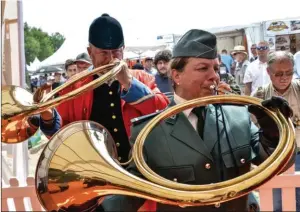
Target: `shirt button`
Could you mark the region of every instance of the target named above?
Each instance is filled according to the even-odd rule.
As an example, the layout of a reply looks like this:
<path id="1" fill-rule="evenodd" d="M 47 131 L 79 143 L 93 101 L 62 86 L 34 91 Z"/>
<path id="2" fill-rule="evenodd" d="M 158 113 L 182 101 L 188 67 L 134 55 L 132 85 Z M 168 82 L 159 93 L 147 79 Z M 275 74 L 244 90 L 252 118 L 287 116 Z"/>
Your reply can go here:
<path id="1" fill-rule="evenodd" d="M 88 111 L 87 110 L 85 107 L 83 110 L 84 114 Z"/>
<path id="2" fill-rule="evenodd" d="M 176 182 L 177 182 L 177 178 L 174 178 L 173 181 Z"/>
<path id="3" fill-rule="evenodd" d="M 112 95 L 114 93 L 111 91 L 109 91 L 109 95 Z"/>
<path id="4" fill-rule="evenodd" d="M 114 128 L 114 132 L 118 132 L 118 129 L 116 128 Z"/>
<path id="5" fill-rule="evenodd" d="M 243 158 L 239 161 L 243 164 L 245 163 L 245 159 Z"/>
<path id="6" fill-rule="evenodd" d="M 211 167 L 212 166 L 208 163 L 206 163 L 205 166 L 206 169 L 210 169 Z"/>
<path id="7" fill-rule="evenodd" d="M 116 146 L 119 147 L 120 145 L 120 143 L 116 143 Z"/>
<path id="8" fill-rule="evenodd" d="M 118 157 L 118 159 L 120 162 L 122 158 L 120 157 Z"/>
<path id="9" fill-rule="evenodd" d="M 116 119 L 116 116 L 114 115 L 113 114 L 112 119 Z"/>
<path id="10" fill-rule="evenodd" d="M 113 107 L 114 107 L 114 103 L 111 103 L 110 106 Z"/>

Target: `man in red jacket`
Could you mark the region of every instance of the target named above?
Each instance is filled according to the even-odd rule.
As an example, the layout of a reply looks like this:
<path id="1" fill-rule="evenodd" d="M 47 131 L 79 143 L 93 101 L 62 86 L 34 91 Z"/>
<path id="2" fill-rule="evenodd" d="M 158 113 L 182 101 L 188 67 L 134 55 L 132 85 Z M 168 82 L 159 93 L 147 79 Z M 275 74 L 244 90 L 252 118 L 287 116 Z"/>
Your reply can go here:
<path id="1" fill-rule="evenodd" d="M 51 115 L 44 113 L 41 115 L 40 122 L 41 129 L 46 136 L 50 137 L 64 125 L 80 120 L 89 120 L 94 121 L 104 126 L 109 131 L 113 138 L 117 148 L 119 162 L 126 162 L 128 159 L 128 155 L 131 148 L 129 141 L 131 120 L 137 117 L 149 114 L 165 108 L 169 102 L 166 96 L 163 95 L 156 86 L 154 77 L 144 72 L 145 71 L 124 69 L 116 77 L 117 80 L 103 84 L 99 87 L 76 98 L 68 101 L 58 106 L 56 110 L 51 111 Z M 108 64 L 114 59 L 123 59 L 124 41 L 122 28 L 119 22 L 115 19 L 104 13 L 102 16 L 95 19 L 90 26 L 89 31 L 89 47 L 87 49 L 92 61 L 93 67 L 87 71 Z M 100 76 L 96 75 L 81 81 L 66 89 L 68 92 L 77 88 L 99 77 Z"/>

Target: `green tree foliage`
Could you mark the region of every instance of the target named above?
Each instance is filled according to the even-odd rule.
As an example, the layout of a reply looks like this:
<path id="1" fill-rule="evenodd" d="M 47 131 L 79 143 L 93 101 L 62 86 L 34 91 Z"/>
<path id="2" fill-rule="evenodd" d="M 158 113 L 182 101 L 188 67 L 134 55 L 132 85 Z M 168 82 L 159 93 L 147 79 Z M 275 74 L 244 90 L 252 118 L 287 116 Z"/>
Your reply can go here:
<path id="1" fill-rule="evenodd" d="M 54 33 L 50 35 L 42 30 L 42 29 L 34 27 L 30 27 L 25 21 L 24 26 L 24 30 L 25 50 L 26 64 L 30 64 L 35 58 L 36 57 L 41 61 L 42 61 L 53 54 L 54 52 L 58 50 L 65 40 L 65 37 L 58 32 Z"/>

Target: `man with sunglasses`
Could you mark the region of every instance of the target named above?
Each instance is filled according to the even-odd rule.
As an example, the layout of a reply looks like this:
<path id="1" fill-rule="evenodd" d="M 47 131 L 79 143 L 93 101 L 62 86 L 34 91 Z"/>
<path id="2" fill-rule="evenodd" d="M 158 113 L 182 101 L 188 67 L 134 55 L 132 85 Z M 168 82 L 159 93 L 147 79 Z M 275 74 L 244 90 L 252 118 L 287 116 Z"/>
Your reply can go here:
<path id="1" fill-rule="evenodd" d="M 243 83 L 244 81 L 245 87 L 245 95 L 249 95 L 254 92 L 257 88 L 267 84 L 270 82 L 270 78 L 267 72 L 267 59 L 269 52 L 269 46 L 268 42 L 264 41 L 263 41 L 259 43 L 257 47 L 258 59 L 251 63 L 250 64 L 247 68 L 245 73 Z"/>
<path id="2" fill-rule="evenodd" d="M 259 88 L 254 92 L 253 96 L 260 98 L 264 100 L 271 98 L 273 96 L 279 96 L 284 98 L 289 104 L 293 111 L 293 115 L 292 120 L 295 126 L 296 138 L 297 145 L 299 150 L 300 144 L 300 81 L 296 79 L 293 79 L 293 75 L 294 59 L 292 54 L 285 51 L 278 51 L 269 54 L 267 65 L 268 63 L 267 71 L 270 76 L 271 82 L 267 85 Z M 274 211 L 281 211 L 281 196 L 280 192 L 275 192 L 274 199 L 278 200 L 274 206 Z M 299 151 L 296 157 L 296 171 L 300 171 L 300 156 Z M 300 210 L 300 202 L 297 202 L 297 211 Z M 296 188 L 296 192 L 300 195 L 300 188 Z"/>
<path id="3" fill-rule="evenodd" d="M 257 53 L 257 48 L 256 44 L 252 44 L 251 48 L 251 52 L 253 56 L 250 58 L 250 62 L 252 62 L 256 60 L 258 58 Z"/>

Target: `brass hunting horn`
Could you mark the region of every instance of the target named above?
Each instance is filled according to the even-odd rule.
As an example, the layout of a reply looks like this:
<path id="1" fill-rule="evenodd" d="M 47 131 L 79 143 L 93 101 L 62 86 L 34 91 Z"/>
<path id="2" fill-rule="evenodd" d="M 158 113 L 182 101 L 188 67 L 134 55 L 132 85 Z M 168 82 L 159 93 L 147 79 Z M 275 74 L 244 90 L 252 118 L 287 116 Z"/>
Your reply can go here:
<path id="1" fill-rule="evenodd" d="M 69 211 L 75 208 L 80 211 L 91 210 L 107 195 L 116 194 L 133 196 L 151 200 L 165 204 L 187 207 L 219 204 L 245 195 L 268 181 L 283 169 L 292 156 L 295 147 L 294 142 L 295 136 L 292 122 L 286 119 L 279 111 L 275 112 L 269 110 L 261 105 L 261 100 L 251 97 L 232 95 L 221 95 L 196 99 L 171 107 L 155 117 L 142 129 L 137 138 L 133 147 L 132 157 L 138 169 L 145 179 L 140 178 L 128 172 L 120 166 L 115 158 L 115 147 L 111 136 L 105 128 L 95 122 L 83 121 L 70 124 L 54 135 L 45 148 L 38 162 L 36 172 L 36 187 L 38 197 L 43 207 L 48 211 L 56 210 Z M 268 114 L 275 122 L 279 130 L 280 139 L 277 147 L 270 157 L 256 168 L 246 174 L 224 182 L 202 185 L 190 185 L 174 182 L 160 176 L 151 170 L 146 163 L 143 156 L 143 146 L 146 138 L 154 127 L 164 119 L 187 109 L 217 103 L 244 105 L 252 104 L 257 106 Z"/>
<path id="2" fill-rule="evenodd" d="M 46 110 L 53 108 L 62 103 L 98 87 L 104 83 L 112 79 L 121 71 L 123 67 L 127 66 L 124 61 L 116 61 L 112 63 L 95 69 L 91 71 L 87 70 L 76 75 L 62 85 L 58 87 L 43 97 L 40 103 L 33 103 L 33 95 L 25 89 L 18 86 L 10 85 L 2 87 L 1 119 L 1 125 L 2 129 L 1 133 L 2 137 L 2 142 L 10 144 L 18 143 L 26 140 L 31 136 L 26 133 L 27 123 L 28 118 L 33 115 L 38 114 Z M 101 74 L 101 76 L 77 89 L 57 98 L 53 99 L 54 96 L 66 88 L 78 82 L 96 74 Z"/>

